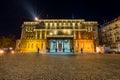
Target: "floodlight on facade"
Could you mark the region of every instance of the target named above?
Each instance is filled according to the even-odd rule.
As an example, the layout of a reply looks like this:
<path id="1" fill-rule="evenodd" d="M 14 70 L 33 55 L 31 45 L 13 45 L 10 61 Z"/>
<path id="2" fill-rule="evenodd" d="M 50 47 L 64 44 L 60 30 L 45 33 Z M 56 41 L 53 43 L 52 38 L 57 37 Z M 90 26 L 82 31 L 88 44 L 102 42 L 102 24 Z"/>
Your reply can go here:
<path id="1" fill-rule="evenodd" d="M 38 17 L 35 17 L 35 21 L 38 21 L 39 20 Z"/>

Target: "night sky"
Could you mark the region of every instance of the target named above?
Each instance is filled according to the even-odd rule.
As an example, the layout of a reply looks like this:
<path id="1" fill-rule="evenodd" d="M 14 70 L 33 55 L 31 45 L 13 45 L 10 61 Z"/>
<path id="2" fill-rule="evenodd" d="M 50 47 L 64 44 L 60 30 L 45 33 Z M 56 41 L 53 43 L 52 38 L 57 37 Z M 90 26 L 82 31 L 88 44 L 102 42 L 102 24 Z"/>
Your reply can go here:
<path id="1" fill-rule="evenodd" d="M 57 18 L 58 19 L 62 18 L 71 19 L 73 18 L 78 19 L 92 20 L 97 21 L 100 23 L 98 24 L 103 24 L 103 23 L 111 20 L 119 16 L 120 16 L 120 5 L 118 1 L 114 0 L 79 0 L 0 0 L 0 34 L 3 35 L 13 34 L 16 35 L 16 38 L 20 38 L 21 30 L 21 26 L 24 21 L 33 21 L 35 16 L 39 16 L 38 17 L 43 19 L 48 18 L 53 19 Z"/>

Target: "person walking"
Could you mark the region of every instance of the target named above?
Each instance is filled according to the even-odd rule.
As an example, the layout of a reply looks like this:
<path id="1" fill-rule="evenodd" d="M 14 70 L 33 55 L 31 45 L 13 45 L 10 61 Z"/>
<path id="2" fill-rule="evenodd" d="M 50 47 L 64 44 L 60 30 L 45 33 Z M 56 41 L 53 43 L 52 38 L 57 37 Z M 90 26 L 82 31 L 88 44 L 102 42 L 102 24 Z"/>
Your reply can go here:
<path id="1" fill-rule="evenodd" d="M 83 54 L 83 48 L 81 48 L 81 54 Z"/>
<path id="2" fill-rule="evenodd" d="M 37 52 L 39 53 L 39 47 Z"/>

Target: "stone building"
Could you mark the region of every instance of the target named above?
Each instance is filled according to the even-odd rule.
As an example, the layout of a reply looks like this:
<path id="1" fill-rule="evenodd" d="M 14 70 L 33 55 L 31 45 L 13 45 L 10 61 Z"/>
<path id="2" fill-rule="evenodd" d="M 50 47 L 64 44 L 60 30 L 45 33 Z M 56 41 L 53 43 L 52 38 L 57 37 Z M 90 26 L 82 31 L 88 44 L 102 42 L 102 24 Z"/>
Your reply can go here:
<path id="1" fill-rule="evenodd" d="M 98 23 L 95 21 L 86 21 L 83 19 L 41 19 L 37 21 L 28 22 L 24 22 L 22 26 L 22 31 L 20 40 L 19 51 L 22 52 L 26 53 L 27 52 L 37 52 L 39 50 L 40 53 L 58 53 L 68 53 L 72 52 L 73 53 L 80 52 L 81 48 L 83 49 L 83 52 L 93 52 L 95 51 L 95 47 L 99 44 L 98 41 Z"/>
<path id="2" fill-rule="evenodd" d="M 101 41 L 102 45 L 106 45 L 112 47 L 110 48 L 115 49 L 120 48 L 120 16 L 116 18 L 115 19 L 110 21 L 105 24 L 104 23 L 101 27 L 101 33 L 100 31 L 101 37 Z"/>

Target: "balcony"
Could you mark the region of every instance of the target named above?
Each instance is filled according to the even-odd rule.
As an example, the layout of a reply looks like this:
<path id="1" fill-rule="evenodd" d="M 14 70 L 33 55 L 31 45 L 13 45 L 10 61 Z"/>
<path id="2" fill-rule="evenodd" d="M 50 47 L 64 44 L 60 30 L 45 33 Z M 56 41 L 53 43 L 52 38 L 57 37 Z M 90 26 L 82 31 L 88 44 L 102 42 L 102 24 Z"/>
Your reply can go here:
<path id="1" fill-rule="evenodd" d="M 55 31 L 53 30 L 61 31 L 65 30 L 76 31 L 87 31 L 87 29 L 34 29 L 34 31 Z"/>
<path id="2" fill-rule="evenodd" d="M 73 38 L 75 36 L 71 35 L 49 35 L 45 36 L 48 37 L 51 38 L 49 37 L 54 38 Z"/>

